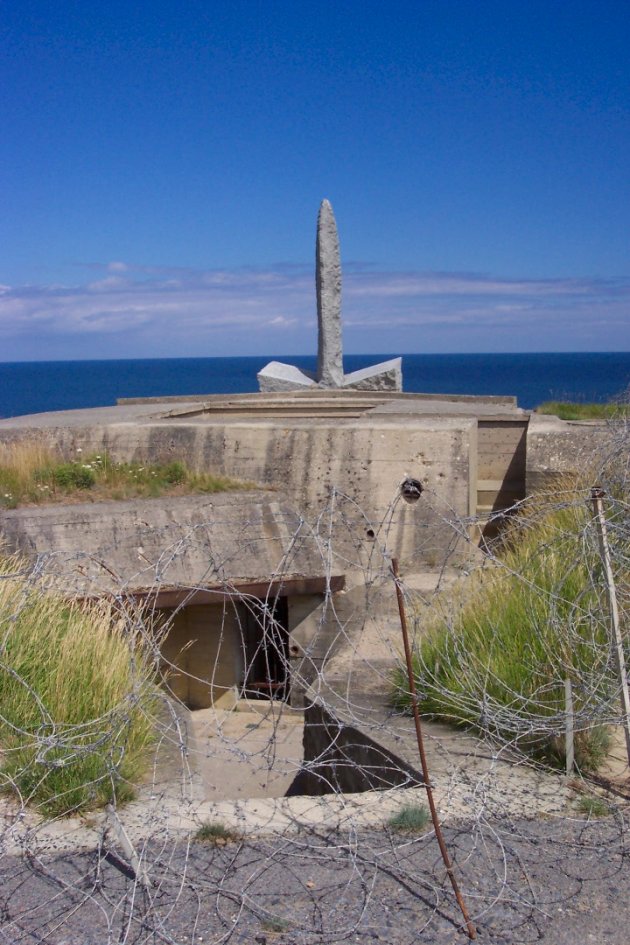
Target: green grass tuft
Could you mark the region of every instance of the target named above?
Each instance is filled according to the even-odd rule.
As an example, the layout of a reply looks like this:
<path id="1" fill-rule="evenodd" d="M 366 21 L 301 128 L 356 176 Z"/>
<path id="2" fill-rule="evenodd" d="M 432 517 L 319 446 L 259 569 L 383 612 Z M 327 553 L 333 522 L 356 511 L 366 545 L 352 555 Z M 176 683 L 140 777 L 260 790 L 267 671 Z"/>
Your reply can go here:
<path id="1" fill-rule="evenodd" d="M 238 842 L 242 839 L 240 834 L 235 830 L 224 825 L 222 822 L 215 821 L 213 822 L 205 822 L 197 831 L 195 835 L 196 840 L 206 843 L 219 846 L 234 842 Z"/>
<path id="2" fill-rule="evenodd" d="M 391 831 L 410 834 L 423 832 L 430 820 L 429 810 L 422 804 L 417 803 L 403 806 L 400 810 L 388 820 L 387 825 Z"/>
<path id="3" fill-rule="evenodd" d="M 29 583 L 23 561 L 0 560 L 0 745 L 2 749 L 1 787 L 47 814 L 58 815 L 128 799 L 133 795 L 133 785 L 143 769 L 152 735 L 151 718 L 156 698 L 150 662 L 141 641 L 109 604 L 81 607 Z"/>
<path id="4" fill-rule="evenodd" d="M 261 920 L 261 927 L 266 931 L 278 934 L 288 931 L 290 927 L 289 921 L 280 916 L 274 915 L 269 915 Z"/>
<path id="5" fill-rule="evenodd" d="M 589 817 L 603 817 L 608 816 L 611 812 L 610 806 L 600 797 L 589 795 L 583 795 L 578 801 L 576 805 L 578 812 Z"/>

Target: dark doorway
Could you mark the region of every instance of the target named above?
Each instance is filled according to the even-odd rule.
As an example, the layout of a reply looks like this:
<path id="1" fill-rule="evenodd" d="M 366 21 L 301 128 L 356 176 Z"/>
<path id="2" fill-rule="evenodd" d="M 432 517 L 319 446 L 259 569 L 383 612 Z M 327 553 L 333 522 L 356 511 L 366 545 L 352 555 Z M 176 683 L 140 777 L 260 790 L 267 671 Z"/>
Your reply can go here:
<path id="1" fill-rule="evenodd" d="M 261 698 L 288 701 L 290 693 L 288 614 L 288 604 L 286 596 L 266 601 L 248 601 L 247 613 L 243 628 L 243 638 L 245 665 L 243 695 L 247 698 Z"/>

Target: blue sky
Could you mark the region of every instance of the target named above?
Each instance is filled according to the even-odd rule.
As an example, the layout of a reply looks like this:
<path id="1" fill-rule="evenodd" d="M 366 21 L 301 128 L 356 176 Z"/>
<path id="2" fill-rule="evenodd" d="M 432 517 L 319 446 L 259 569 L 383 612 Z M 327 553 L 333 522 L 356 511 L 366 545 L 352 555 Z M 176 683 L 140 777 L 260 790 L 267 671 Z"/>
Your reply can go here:
<path id="1" fill-rule="evenodd" d="M 315 353 L 316 323 L 313 279 L 315 221 L 320 200 L 331 199 L 339 226 L 344 276 L 344 347 L 350 353 L 594 350 L 630 350 L 630 14 L 627 2 L 490 2 L 419 0 L 412 2 L 257 2 L 77 0 L 59 3 L 22 0 L 3 8 L 1 75 L 0 360 Z"/>

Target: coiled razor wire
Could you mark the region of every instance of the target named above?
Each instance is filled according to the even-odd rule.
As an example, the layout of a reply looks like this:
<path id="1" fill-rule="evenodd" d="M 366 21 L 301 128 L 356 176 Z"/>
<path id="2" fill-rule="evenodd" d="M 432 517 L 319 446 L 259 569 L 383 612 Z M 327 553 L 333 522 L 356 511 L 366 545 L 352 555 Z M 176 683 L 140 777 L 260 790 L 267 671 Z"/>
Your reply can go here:
<path id="1" fill-rule="evenodd" d="M 291 660 L 283 644 L 273 589 L 263 600 L 229 582 L 230 564 L 213 556 L 212 528 L 248 530 L 222 509 L 223 521 L 204 521 L 174 541 L 166 532 L 160 559 L 151 565 L 154 592 L 167 582 L 171 563 L 201 543 L 208 553 L 208 582 L 178 583 L 180 603 L 168 614 L 148 600 L 140 606 L 130 593 L 131 579 L 116 578 L 103 560 L 49 553 L 18 567 L 0 579 L 23 582 L 14 612 L 0 614 L 1 672 L 16 677 L 9 646 L 20 608 L 78 566 L 103 568 L 125 632 L 161 677 L 161 693 L 148 710 L 154 737 L 134 801 L 72 816 L 43 818 L 15 775 L 4 775 L 0 843 L 0 942 L 63 945 L 119 943 L 204 943 L 451 942 L 465 939 L 432 832 L 398 832 L 395 816 L 405 807 L 420 807 L 423 798 L 408 748 L 410 720 L 391 706 L 405 694 L 398 675 L 401 653 L 390 553 L 398 494 L 380 523 L 369 522 L 351 497 L 332 490 L 328 505 L 313 522 L 302 516 L 288 516 L 270 589 L 294 572 L 295 559 L 307 543 L 327 586 L 317 617 L 329 643 L 322 659 Z M 599 729 L 620 732 L 619 687 L 613 672 L 606 601 L 587 489 L 571 485 L 528 499 L 512 512 L 515 524 L 499 544 L 479 550 L 472 539 L 474 520 L 454 516 L 428 488 L 421 497 L 439 519 L 443 540 L 438 561 L 420 534 L 415 552 L 401 563 L 400 581 L 413 625 L 420 694 L 443 706 L 439 722 L 428 720 L 429 763 L 447 840 L 471 915 L 483 942 L 543 941 L 587 915 L 591 901 L 629 900 L 626 830 L 629 772 L 608 780 L 605 792 L 578 769 L 570 780 L 535 749 L 541 743 L 563 747 L 567 721 L 565 708 L 550 709 L 550 695 L 570 676 L 577 702 L 571 724 L 576 735 Z M 259 647 L 247 651 L 270 676 L 285 662 L 285 676 L 325 713 L 334 756 L 327 749 L 302 759 L 303 718 L 310 709 L 293 707 L 282 699 L 244 699 L 225 709 L 204 710 L 203 724 L 196 723 L 174 695 L 173 674 L 185 675 L 180 660 L 166 660 L 161 650 L 178 612 L 217 575 L 227 594 L 215 636 L 221 642 L 234 620 L 244 636 L 252 621 L 260 630 Z M 500 575 L 508 576 L 548 617 L 540 632 L 549 674 L 525 695 L 465 649 L 457 619 L 469 596 Z M 18 733 L 31 746 L 32 783 L 52 765 L 72 765 L 77 758 L 107 750 L 111 782 L 118 778 L 125 752 L 125 732 L 141 700 L 132 677 L 128 694 L 106 715 L 72 726 L 52 716 L 35 687 L 20 680 L 42 717 L 39 726 Z M 597 481 L 607 491 L 606 512 L 626 650 L 630 584 L 630 512 L 626 433 L 617 429 Z M 556 570 L 551 583 L 514 568 L 504 543 L 524 539 L 556 510 L 580 525 L 548 539 Z M 370 769 L 365 744 L 382 753 L 379 770 L 396 770 L 397 785 L 356 794 L 339 789 L 358 768 Z M 449 640 L 444 656 L 462 677 L 457 693 L 444 684 L 449 667 L 429 662 L 420 642 L 438 614 Z M 607 942 L 625 942 L 623 918 L 600 908 L 593 920 Z M 188 667 L 188 679 L 203 685 L 220 685 L 217 665 Z M 354 585 L 339 597 L 330 590 L 333 573 L 352 573 Z M 568 599 L 565 581 L 578 571 L 586 576 L 580 593 Z M 311 786 L 311 793 L 285 793 L 299 783 Z M 577 648 L 589 655 L 579 663 L 572 658 Z M 366 545 L 365 530 L 369 525 L 375 539 Z M 533 655 L 525 648 L 521 655 L 524 666 Z M 237 791 L 221 787 L 236 778 Z"/>

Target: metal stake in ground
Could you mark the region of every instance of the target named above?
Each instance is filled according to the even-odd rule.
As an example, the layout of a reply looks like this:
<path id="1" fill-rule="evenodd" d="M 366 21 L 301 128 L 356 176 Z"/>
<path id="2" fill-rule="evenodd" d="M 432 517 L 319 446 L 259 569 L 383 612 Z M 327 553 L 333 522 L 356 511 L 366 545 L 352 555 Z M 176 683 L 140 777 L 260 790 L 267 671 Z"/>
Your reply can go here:
<path id="1" fill-rule="evenodd" d="M 394 578 L 402 633 L 411 702 L 424 783 L 432 820 L 443 861 L 459 906 L 463 916 L 470 940 L 476 938 L 476 930 L 470 918 L 458 885 L 443 836 L 433 795 L 433 791 L 430 781 L 418 706 L 413 669 L 411 650 L 409 639 L 403 593 L 400 583 L 397 559 L 392 558 L 392 573 Z"/>
<path id="2" fill-rule="evenodd" d="M 606 519 L 602 501 L 605 496 L 605 492 L 599 488 L 593 488 L 590 493 L 593 502 L 601 555 L 606 583 L 612 636 L 611 643 L 619 681 L 623 716 L 623 722 L 628 762 L 630 767 L 630 697 L 627 674 L 625 664 L 615 585 L 607 533 Z"/>

